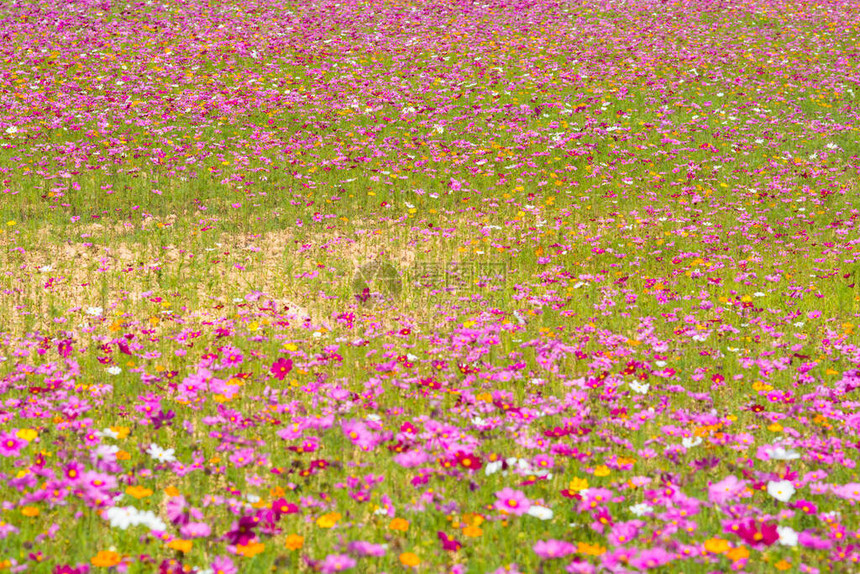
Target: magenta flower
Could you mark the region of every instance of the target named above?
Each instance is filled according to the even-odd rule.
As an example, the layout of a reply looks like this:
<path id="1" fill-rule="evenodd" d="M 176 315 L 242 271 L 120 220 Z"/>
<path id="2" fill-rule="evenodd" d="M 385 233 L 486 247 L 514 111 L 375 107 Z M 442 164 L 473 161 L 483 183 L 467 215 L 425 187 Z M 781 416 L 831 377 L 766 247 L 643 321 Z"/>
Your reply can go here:
<path id="1" fill-rule="evenodd" d="M 272 502 L 272 509 L 275 514 L 276 519 L 279 519 L 282 515 L 298 513 L 299 509 L 296 505 L 288 502 L 285 499 L 281 498 L 276 500 Z"/>
<path id="2" fill-rule="evenodd" d="M 190 518 L 187 512 L 185 512 L 186 504 L 186 499 L 182 496 L 175 496 L 168 499 L 165 506 L 165 511 L 168 518 L 174 525 L 184 525 L 189 523 Z"/>
<path id="3" fill-rule="evenodd" d="M 759 526 L 754 520 L 750 520 L 745 523 L 740 525 L 734 532 L 746 543 L 754 547 L 774 545 L 779 539 L 779 535 L 777 531 L 777 524 L 773 523 L 763 523 Z"/>
<path id="4" fill-rule="evenodd" d="M 442 544 L 443 550 L 453 552 L 457 552 L 462 548 L 462 544 L 458 541 L 456 539 L 450 538 L 442 531 L 438 531 L 437 535 Z"/>
<path id="5" fill-rule="evenodd" d="M 287 358 L 280 358 L 273 363 L 270 369 L 271 374 L 278 380 L 283 380 L 292 369 L 293 364 L 291 359 Z"/>
<path id="6" fill-rule="evenodd" d="M 59 355 L 64 358 L 68 358 L 72 354 L 73 350 L 72 341 L 70 340 L 65 340 L 58 343 L 57 348 Z"/>
<path id="7" fill-rule="evenodd" d="M 522 491 L 514 490 L 509 488 L 505 488 L 496 493 L 497 500 L 494 507 L 505 513 L 518 516 L 525 514 L 531 506 L 531 503 Z"/>
<path id="8" fill-rule="evenodd" d="M 255 516 L 242 516 L 238 522 L 234 522 L 230 530 L 224 535 L 224 539 L 228 540 L 231 544 L 240 545 L 245 545 L 255 538 L 254 528 L 258 527 L 261 520 Z"/>
<path id="9" fill-rule="evenodd" d="M 20 452 L 27 444 L 25 441 L 21 440 L 9 433 L 5 432 L 0 433 L 0 455 L 8 457 L 18 456 Z"/>

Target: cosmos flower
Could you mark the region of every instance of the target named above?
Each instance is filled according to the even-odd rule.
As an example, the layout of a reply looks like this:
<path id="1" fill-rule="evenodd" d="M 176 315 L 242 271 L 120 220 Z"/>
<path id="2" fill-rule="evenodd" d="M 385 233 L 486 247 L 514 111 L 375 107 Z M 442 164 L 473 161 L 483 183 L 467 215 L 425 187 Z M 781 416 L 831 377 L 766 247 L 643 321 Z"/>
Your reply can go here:
<path id="1" fill-rule="evenodd" d="M 319 565 L 319 571 L 325 574 L 333 574 L 337 572 L 341 572 L 352 568 L 357 564 L 354 558 L 344 554 L 333 554 L 325 557 Z"/>
<path id="2" fill-rule="evenodd" d="M 19 439 L 13 434 L 4 431 L 0 433 L 0 455 L 7 457 L 13 457 L 18 456 L 23 448 L 27 446 L 27 442 Z"/>
<path id="3" fill-rule="evenodd" d="M 652 506 L 645 503 L 639 503 L 634 505 L 629 508 L 630 512 L 637 516 L 642 516 L 653 513 L 654 508 Z"/>
<path id="4" fill-rule="evenodd" d="M 531 505 L 526 513 L 529 515 L 544 521 L 552 519 L 554 515 L 553 511 L 549 508 L 542 506 L 535 505 Z"/>
<path id="5" fill-rule="evenodd" d="M 732 500 L 745 490 L 746 486 L 744 482 L 739 480 L 733 475 L 729 475 L 721 481 L 710 485 L 708 490 L 709 494 L 709 500 L 716 504 L 723 504 Z"/>
<path id="6" fill-rule="evenodd" d="M 571 554 L 576 551 L 576 547 L 572 544 L 568 542 L 560 540 L 542 540 L 535 543 L 533 550 L 543 560 L 562 558 Z"/>
<path id="7" fill-rule="evenodd" d="M 505 488 L 495 494 L 496 499 L 495 507 L 504 513 L 513 515 L 520 516 L 528 512 L 531 504 L 523 492 L 518 490 L 514 490 L 509 488 Z"/>
<path id="8" fill-rule="evenodd" d="M 797 546 L 798 542 L 798 533 L 789 526 L 778 526 L 777 529 L 778 537 L 778 541 L 780 545 L 792 547 Z"/>
<path id="9" fill-rule="evenodd" d="M 791 481 L 785 480 L 779 481 L 769 481 L 767 484 L 767 492 L 774 498 L 782 502 L 788 502 L 795 493 L 796 491 L 794 486 Z"/>
<path id="10" fill-rule="evenodd" d="M 780 537 L 776 523 L 763 523 L 759 524 L 752 520 L 750 520 L 739 526 L 734 532 L 746 543 L 753 547 L 762 546 L 769 546 L 775 543 Z"/>
<path id="11" fill-rule="evenodd" d="M 271 374 L 278 380 L 283 380 L 292 369 L 293 364 L 291 359 L 287 358 L 280 358 L 273 363 L 270 369 Z"/>
<path id="12" fill-rule="evenodd" d="M 176 457 L 174 456 L 175 450 L 174 448 L 164 449 L 153 443 L 148 447 L 146 452 L 154 459 L 159 462 L 172 462 L 176 461 Z"/>

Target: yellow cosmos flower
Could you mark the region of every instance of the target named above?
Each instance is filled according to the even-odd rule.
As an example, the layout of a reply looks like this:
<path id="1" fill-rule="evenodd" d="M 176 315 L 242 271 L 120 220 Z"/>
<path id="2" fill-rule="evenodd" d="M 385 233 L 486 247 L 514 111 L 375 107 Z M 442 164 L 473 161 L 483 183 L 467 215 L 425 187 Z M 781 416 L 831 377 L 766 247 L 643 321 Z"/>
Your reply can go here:
<path id="1" fill-rule="evenodd" d="M 265 548 L 264 544 L 256 542 L 251 542 L 245 545 L 236 545 L 236 552 L 241 555 L 245 557 L 250 558 L 254 556 L 263 552 Z"/>
<path id="2" fill-rule="evenodd" d="M 716 538 L 711 538 L 704 543 L 704 547 L 707 552 L 715 554 L 721 554 L 729 550 L 730 546 L 727 540 Z"/>
<path id="3" fill-rule="evenodd" d="M 191 549 L 193 544 L 192 540 L 175 539 L 167 544 L 168 548 L 184 553 L 188 553 Z"/>
<path id="4" fill-rule="evenodd" d="M 605 465 L 601 465 L 594 469 L 594 475 L 598 477 L 602 477 L 607 476 L 611 473 L 610 469 Z"/>
<path id="5" fill-rule="evenodd" d="M 296 534 L 292 534 L 287 537 L 285 545 L 287 549 L 292 550 L 298 550 L 302 548 L 304 544 L 304 537 Z"/>
<path id="6" fill-rule="evenodd" d="M 109 568 L 121 563 L 121 556 L 119 553 L 112 551 L 100 551 L 96 556 L 91 559 L 92 566 Z"/>
<path id="7" fill-rule="evenodd" d="M 147 497 L 153 495 L 153 490 L 139 485 L 134 485 L 136 486 L 131 486 L 126 489 L 125 493 L 134 498 L 139 500 Z"/>
<path id="8" fill-rule="evenodd" d="M 39 436 L 37 431 L 32 429 L 20 429 L 16 434 L 17 437 L 28 442 L 30 442 Z"/>
<path id="9" fill-rule="evenodd" d="M 317 525 L 322 528 L 333 528 L 342 517 L 341 513 L 331 512 L 333 513 L 328 513 L 318 518 L 316 522 Z"/>

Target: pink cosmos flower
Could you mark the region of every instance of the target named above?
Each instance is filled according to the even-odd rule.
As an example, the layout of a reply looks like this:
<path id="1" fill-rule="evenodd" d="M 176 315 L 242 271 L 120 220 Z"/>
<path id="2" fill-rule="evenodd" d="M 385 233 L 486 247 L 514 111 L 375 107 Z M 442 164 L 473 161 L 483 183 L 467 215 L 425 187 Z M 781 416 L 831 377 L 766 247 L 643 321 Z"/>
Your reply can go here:
<path id="1" fill-rule="evenodd" d="M 226 556 L 219 556 L 214 558 L 210 566 L 212 571 L 217 574 L 237 574 L 238 570 L 231 559 Z"/>
<path id="2" fill-rule="evenodd" d="M 386 548 L 384 545 L 376 544 L 364 541 L 353 541 L 348 544 L 347 549 L 348 551 L 361 556 L 369 556 L 380 557 L 386 555 Z"/>
<path id="3" fill-rule="evenodd" d="M 237 366 L 241 364 L 244 360 L 244 356 L 241 351 L 235 347 L 229 346 L 222 349 L 223 355 L 223 364 L 228 367 L 233 366 Z"/>
<path id="4" fill-rule="evenodd" d="M 494 506 L 499 510 L 512 515 L 520 516 L 526 513 L 532 505 L 523 492 L 518 490 L 514 490 L 510 488 L 505 488 L 496 493 L 497 500 Z"/>
<path id="5" fill-rule="evenodd" d="M 180 531 L 184 539 L 185 538 L 197 538 L 208 537 L 211 533 L 211 528 L 207 523 L 194 522 L 193 523 L 189 523 L 181 527 Z"/>
<path id="6" fill-rule="evenodd" d="M 545 560 L 565 557 L 575 552 L 576 548 L 572 543 L 560 540 L 544 540 L 536 542 L 532 550 L 542 559 Z"/>
<path id="7" fill-rule="evenodd" d="M 640 554 L 630 561 L 630 565 L 636 568 L 643 570 L 658 568 L 672 561 L 674 556 L 661 547 L 646 549 L 640 552 Z"/>
<path id="8" fill-rule="evenodd" d="M 709 500 L 715 504 L 723 504 L 730 501 L 738 496 L 746 488 L 745 483 L 733 475 L 729 475 L 721 481 L 710 485 L 709 488 Z"/>
<path id="9" fill-rule="evenodd" d="M 356 564 L 356 560 L 347 555 L 339 554 L 327 556 L 320 565 L 320 571 L 324 574 L 332 574 L 353 568 Z"/>

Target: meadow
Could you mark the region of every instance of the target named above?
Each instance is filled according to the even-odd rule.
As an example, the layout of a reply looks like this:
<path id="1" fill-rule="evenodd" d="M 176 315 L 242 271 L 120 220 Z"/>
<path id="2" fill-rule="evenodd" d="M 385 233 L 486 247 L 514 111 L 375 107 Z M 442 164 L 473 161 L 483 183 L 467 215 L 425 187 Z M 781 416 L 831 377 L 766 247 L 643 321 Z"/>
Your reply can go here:
<path id="1" fill-rule="evenodd" d="M 107 572 L 225 574 L 270 572 L 567 573 L 854 572 L 860 559 L 860 339 L 860 4 L 851 0 L 15 0 L 0 4 L 0 519 L 0 571 L 72 574 Z"/>

